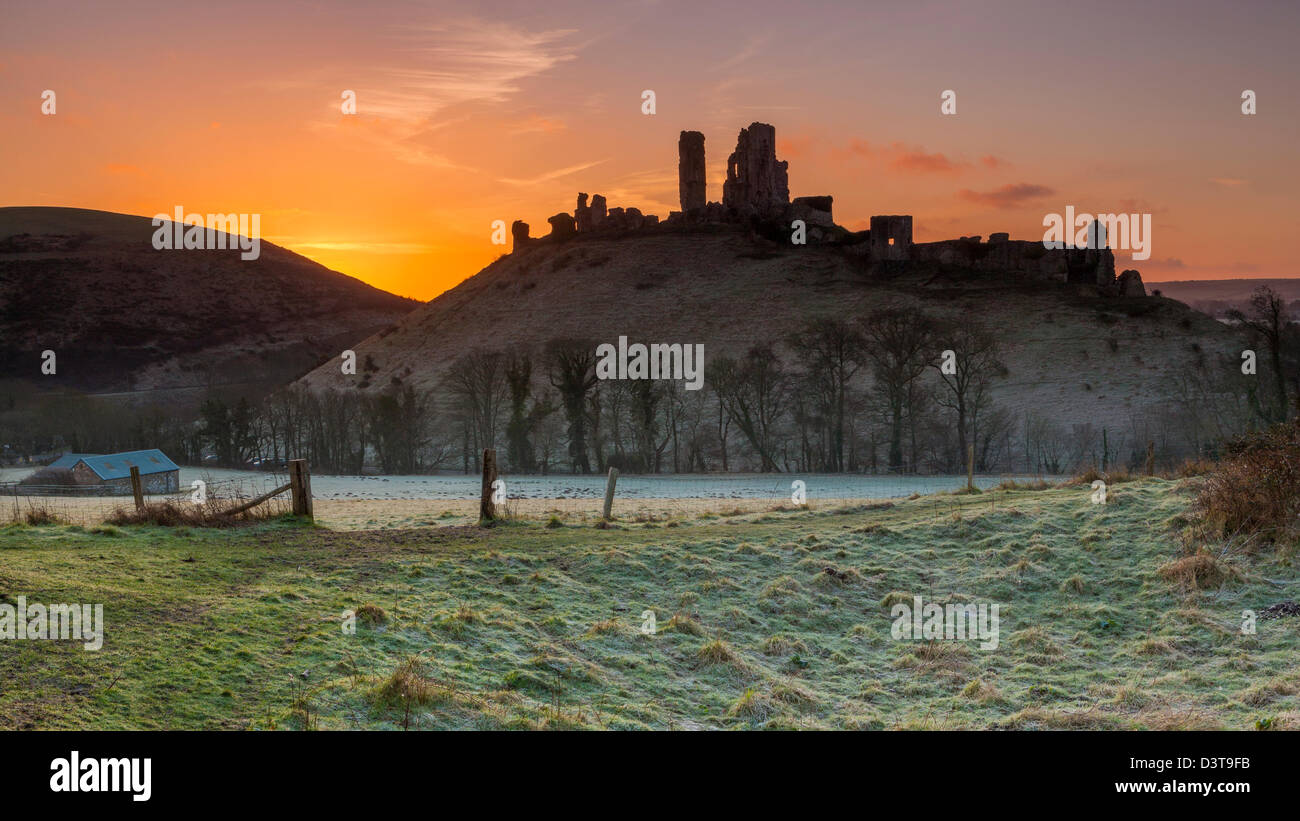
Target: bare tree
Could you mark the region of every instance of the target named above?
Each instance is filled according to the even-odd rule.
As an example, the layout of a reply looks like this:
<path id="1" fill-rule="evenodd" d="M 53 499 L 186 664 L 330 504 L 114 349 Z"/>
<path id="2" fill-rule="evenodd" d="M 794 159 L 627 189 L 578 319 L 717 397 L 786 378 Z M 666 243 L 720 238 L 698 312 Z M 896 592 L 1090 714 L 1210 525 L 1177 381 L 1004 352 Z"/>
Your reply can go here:
<path id="1" fill-rule="evenodd" d="M 474 459 L 482 449 L 495 447 L 497 427 L 504 407 L 509 397 L 509 387 L 506 377 L 506 365 L 504 356 L 498 352 L 474 351 L 462 356 L 453 364 L 448 374 L 449 391 L 457 400 L 472 440 Z"/>
<path id="2" fill-rule="evenodd" d="M 778 423 L 784 411 L 787 377 L 770 345 L 753 346 L 741 362 L 725 357 L 715 358 L 707 368 L 709 375 L 708 380 L 717 394 L 725 413 L 747 439 L 759 458 L 762 472 L 777 472 L 779 468 L 775 455 L 775 435 Z"/>
<path id="3" fill-rule="evenodd" d="M 583 341 L 567 339 L 551 340 L 547 347 L 550 383 L 559 393 L 568 424 L 569 450 L 570 462 L 576 472 L 586 474 L 591 472 L 587 441 L 588 415 L 587 411 L 588 395 L 597 384 L 595 372 L 595 346 Z"/>
<path id="4" fill-rule="evenodd" d="M 850 381 L 864 363 L 865 338 L 859 329 L 842 320 L 834 318 L 818 318 L 806 322 L 800 330 L 789 338 L 788 342 L 804 369 L 802 380 L 806 388 L 817 400 L 828 433 L 826 469 L 833 472 L 845 471 L 845 423 Z"/>
<path id="5" fill-rule="evenodd" d="M 1284 338 L 1289 320 L 1284 299 L 1275 291 L 1267 285 L 1256 288 L 1251 298 L 1249 315 L 1237 309 L 1228 310 L 1227 315 L 1230 320 L 1240 323 L 1252 336 L 1265 344 L 1269 352 L 1275 392 L 1275 407 L 1265 414 L 1266 421 L 1285 421 L 1289 415 L 1290 405 L 1288 397 L 1283 359 Z"/>
<path id="6" fill-rule="evenodd" d="M 507 458 L 511 469 L 521 472 L 533 472 L 535 468 L 535 458 L 531 441 L 531 435 L 536 423 L 536 413 L 530 413 L 528 406 L 531 392 L 532 361 L 527 352 L 511 354 L 506 360 L 504 373 L 510 396 L 510 414 L 507 426 Z M 534 401 L 534 412 L 538 405 Z"/>
<path id="7" fill-rule="evenodd" d="M 946 389 L 935 398 L 938 404 L 953 411 L 956 417 L 958 457 L 964 461 L 969 445 L 975 444 L 975 423 L 978 413 L 988 396 L 987 387 L 991 379 L 1005 372 L 1005 367 L 998 357 L 998 345 L 996 337 L 980 325 L 967 321 L 952 321 L 939 326 L 938 343 L 954 353 L 950 361 L 942 355 L 934 364 Z"/>
<path id="8" fill-rule="evenodd" d="M 876 383 L 886 396 L 890 417 L 889 469 L 898 471 L 904 467 L 903 447 L 904 413 L 912 384 L 934 358 L 935 322 L 919 311 L 890 308 L 872 312 L 862 323 L 862 331 L 867 342 L 865 350 Z"/>

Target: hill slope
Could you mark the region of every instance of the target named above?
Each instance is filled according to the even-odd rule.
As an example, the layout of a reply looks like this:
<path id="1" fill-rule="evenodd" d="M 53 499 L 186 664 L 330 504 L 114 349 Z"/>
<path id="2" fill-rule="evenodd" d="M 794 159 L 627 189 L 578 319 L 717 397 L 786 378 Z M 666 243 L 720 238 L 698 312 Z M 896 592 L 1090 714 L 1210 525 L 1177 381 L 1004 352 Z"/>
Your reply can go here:
<path id="1" fill-rule="evenodd" d="M 1003 278 L 937 270 L 886 280 L 871 277 L 860 262 L 833 246 L 783 247 L 753 239 L 743 230 L 725 228 L 710 232 L 658 232 L 619 237 L 584 237 L 561 243 L 540 242 L 497 260 L 475 276 L 405 317 L 394 331 L 369 338 L 356 347 L 359 358 L 369 357 L 377 369 L 367 377 L 341 375 L 336 359 L 304 377 L 313 386 L 384 388 L 395 378 L 423 389 L 435 388 L 457 356 L 477 348 L 502 351 L 538 348 L 551 338 L 572 337 L 614 343 L 623 334 L 632 342 L 704 343 L 706 361 L 723 354 L 740 354 L 757 342 L 782 342 L 808 318 L 822 316 L 859 317 L 885 306 L 909 307 L 942 317 L 975 319 L 999 333 L 1008 374 L 995 390 L 995 401 L 1011 410 L 1049 414 L 1059 425 L 1084 424 L 1128 430 L 1136 413 L 1168 403 L 1174 375 L 1216 366 L 1221 355 L 1236 358 L 1240 352 L 1228 328 L 1174 300 L 1155 297 L 1102 298 L 1063 284 L 1011 282 Z"/>
<path id="2" fill-rule="evenodd" d="M 166 394 L 180 389 L 233 384 L 278 385 L 297 377 L 324 358 L 397 320 L 420 303 L 381 291 L 263 240 L 259 259 L 242 261 L 237 250 L 156 251 L 152 246 L 153 227 L 150 218 L 74 208 L 12 207 L 0 211 L 0 378 L 20 378 L 45 386 L 102 392 L 135 390 Z M 58 368 L 55 376 L 40 375 L 40 351 L 55 350 Z"/>

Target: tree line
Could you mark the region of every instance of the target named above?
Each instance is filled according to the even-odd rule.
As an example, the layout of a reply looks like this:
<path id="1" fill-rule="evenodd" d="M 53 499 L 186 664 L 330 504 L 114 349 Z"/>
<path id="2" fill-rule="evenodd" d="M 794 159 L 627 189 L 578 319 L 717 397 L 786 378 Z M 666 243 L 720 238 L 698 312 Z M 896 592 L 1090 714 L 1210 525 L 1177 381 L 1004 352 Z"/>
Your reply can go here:
<path id="1" fill-rule="evenodd" d="M 104 452 L 158 446 L 182 463 L 276 469 L 290 458 L 307 458 L 316 472 L 409 474 L 453 470 L 477 472 L 483 448 L 496 448 L 503 469 L 512 473 L 593 473 L 613 467 L 632 473 L 765 472 L 964 473 L 971 452 L 977 472 L 1063 473 L 1089 466 L 1139 465 L 1151 441 L 1164 461 L 1212 455 L 1220 441 L 1287 418 L 1300 391 L 1300 329 L 1289 322 L 1280 296 L 1261 288 L 1246 310 L 1233 316 L 1247 343 L 1258 347 L 1259 376 L 1242 375 L 1238 363 L 1201 361 L 1197 367 L 1171 374 L 1173 401 L 1116 430 L 1085 423 L 1065 426 L 1046 413 L 1005 408 L 992 400 L 998 383 L 1010 378 L 997 333 L 973 320 L 941 320 L 916 310 L 880 309 L 859 319 L 825 317 L 807 321 L 785 339 L 761 342 L 734 356 L 706 356 L 705 389 L 692 391 L 673 380 L 601 380 L 596 377 L 596 342 L 584 339 L 554 339 L 532 350 L 467 352 L 454 361 L 439 384 L 423 392 L 395 377 L 382 391 L 310 390 L 296 384 L 258 400 L 209 395 L 188 419 L 162 408 L 129 409 L 74 395 L 19 403 L 0 386 L 0 434 L 33 452 L 54 439 L 73 451 Z"/>

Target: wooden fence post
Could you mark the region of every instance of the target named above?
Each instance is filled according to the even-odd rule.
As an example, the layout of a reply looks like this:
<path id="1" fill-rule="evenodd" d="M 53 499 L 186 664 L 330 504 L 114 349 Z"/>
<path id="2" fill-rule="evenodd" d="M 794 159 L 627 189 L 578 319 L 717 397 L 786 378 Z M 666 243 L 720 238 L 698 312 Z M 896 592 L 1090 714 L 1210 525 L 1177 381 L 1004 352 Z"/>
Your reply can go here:
<path id="1" fill-rule="evenodd" d="M 290 488 L 292 496 L 292 511 L 294 515 L 314 519 L 314 515 L 310 483 L 310 474 L 307 461 L 303 459 L 297 459 L 289 461 L 290 483 Z"/>
<path id="2" fill-rule="evenodd" d="M 494 488 L 493 486 L 497 479 L 496 453 L 494 449 L 484 449 L 482 460 L 482 476 L 480 506 L 480 521 L 493 521 L 496 517 L 495 505 L 493 501 Z"/>
<path id="3" fill-rule="evenodd" d="M 1153 476 L 1154 472 L 1155 450 L 1153 441 L 1149 441 L 1147 446 L 1146 465 L 1146 476 Z"/>
<path id="4" fill-rule="evenodd" d="M 967 485 L 967 491 L 974 491 L 973 477 L 974 463 L 974 444 L 968 444 L 967 475 L 968 480 Z"/>
<path id="5" fill-rule="evenodd" d="M 616 468 L 611 467 L 608 472 L 607 485 L 605 493 L 603 508 L 603 519 L 608 520 L 611 518 L 612 508 L 615 492 L 616 484 L 619 473 Z"/>
<path id="6" fill-rule="evenodd" d="M 145 509 L 142 480 L 139 467 L 134 465 L 130 467 L 130 476 L 135 505 L 137 512 L 143 513 Z"/>

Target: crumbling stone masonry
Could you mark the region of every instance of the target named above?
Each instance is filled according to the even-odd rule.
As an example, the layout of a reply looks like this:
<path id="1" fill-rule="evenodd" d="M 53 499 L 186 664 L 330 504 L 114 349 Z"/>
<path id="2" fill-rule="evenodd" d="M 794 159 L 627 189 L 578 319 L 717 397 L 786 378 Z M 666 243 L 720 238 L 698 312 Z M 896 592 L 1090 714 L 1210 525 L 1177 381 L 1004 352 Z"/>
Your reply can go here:
<path id="1" fill-rule="evenodd" d="M 762 218 L 778 218 L 789 205 L 788 161 L 777 161 L 775 151 L 775 129 L 772 125 L 755 122 L 739 132 L 736 149 L 729 157 L 723 192 L 723 205 L 729 210 L 741 216 L 757 215 Z"/>
<path id="2" fill-rule="evenodd" d="M 575 213 L 575 223 L 576 231 L 581 232 L 585 232 L 591 230 L 592 226 L 592 221 L 591 210 L 587 202 L 588 196 L 586 193 L 579 193 L 577 199 Z"/>
<path id="3" fill-rule="evenodd" d="M 1119 276 L 1116 283 L 1118 291 L 1118 295 L 1122 297 L 1137 296 L 1146 296 L 1146 291 L 1139 272 L 1133 269 L 1129 269 L 1123 271 Z"/>
<path id="4" fill-rule="evenodd" d="M 513 245 L 512 250 L 518 251 L 529 243 L 529 225 L 521 220 L 515 220 L 511 226 Z"/>
<path id="5" fill-rule="evenodd" d="M 911 215 L 888 215 L 886 216 L 871 216 L 870 221 L 870 232 L 871 254 L 873 260 L 906 260 L 911 258 L 913 230 Z"/>
<path id="6" fill-rule="evenodd" d="M 550 236 L 556 238 L 569 236 L 575 233 L 575 221 L 574 216 L 566 212 L 561 212 L 547 219 L 551 227 Z"/>
<path id="7" fill-rule="evenodd" d="M 682 211 L 686 213 L 704 208 L 707 203 L 707 190 L 704 139 L 704 135 L 697 131 L 681 131 L 679 138 L 678 148 L 679 156 L 679 198 Z"/>
<path id="8" fill-rule="evenodd" d="M 1137 271 L 1128 269 L 1116 278 L 1114 255 L 1105 245 L 1105 232 L 1100 222 L 1094 224 L 1089 248 L 1049 248 L 1041 241 L 1012 240 L 1007 232 L 992 232 L 984 243 L 978 235 L 921 244 L 913 242 L 913 218 L 909 215 L 872 215 L 869 230 L 850 232 L 833 222 L 831 195 L 789 198 L 788 163 L 776 159 L 774 126 L 756 122 L 739 132 L 735 150 L 729 157 L 722 202 L 708 202 L 703 133 L 696 131 L 680 131 L 678 145 L 679 197 L 682 211 L 672 211 L 664 222 L 633 207 L 608 207 L 605 196 L 578 193 L 574 212 L 550 216 L 551 238 L 562 241 L 576 233 L 614 234 L 652 230 L 661 225 L 667 230 L 722 225 L 760 229 L 767 236 L 789 230 L 794 219 L 804 221 L 807 243 L 839 245 L 845 254 L 866 258 L 866 271 L 891 277 L 909 270 L 918 272 L 937 271 L 950 266 L 1012 280 L 1054 282 L 1092 288 L 1106 296 L 1144 296 L 1146 290 Z M 515 220 L 511 229 L 516 251 L 538 240 L 530 238 L 528 224 Z"/>

